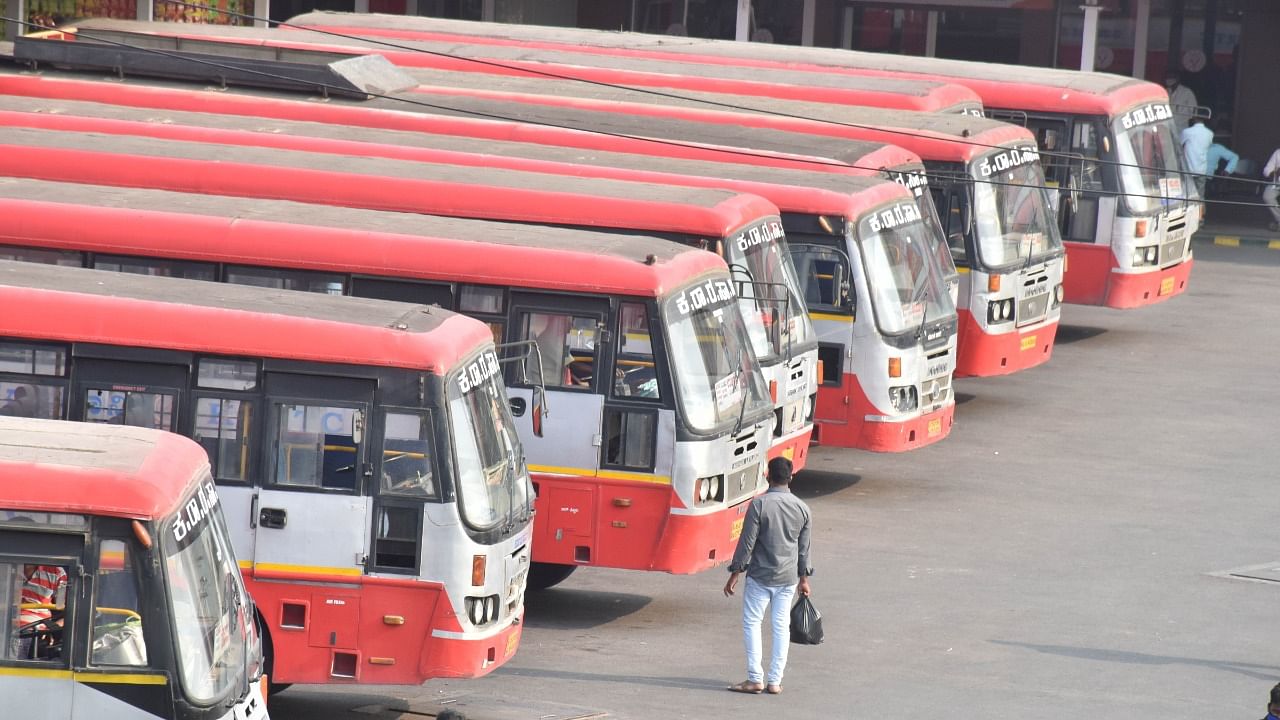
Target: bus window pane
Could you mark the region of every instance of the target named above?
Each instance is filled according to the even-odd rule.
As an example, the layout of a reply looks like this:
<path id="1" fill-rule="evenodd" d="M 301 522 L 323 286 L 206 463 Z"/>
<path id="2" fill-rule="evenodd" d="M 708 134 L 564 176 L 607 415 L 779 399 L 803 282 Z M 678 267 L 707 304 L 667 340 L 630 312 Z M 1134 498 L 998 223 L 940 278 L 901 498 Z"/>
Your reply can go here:
<path id="1" fill-rule="evenodd" d="M 418 542 L 421 535 L 421 520 L 424 512 L 420 506 L 415 508 L 405 507 L 382 507 L 378 514 L 377 532 L 374 553 L 374 564 L 380 567 L 412 570 L 416 567 L 418 554 Z"/>
<path id="2" fill-rule="evenodd" d="M 65 372 L 65 351 L 59 348 L 51 348 L 19 343 L 0 343 L 0 372 L 5 372 L 53 376 L 63 376 Z"/>
<path id="3" fill-rule="evenodd" d="M 142 619 L 133 558 L 126 543 L 120 540 L 104 540 L 100 543 L 95 606 L 93 616 L 92 649 L 91 664 L 99 665 L 146 666 L 147 658 L 142 627 Z"/>
<path id="4" fill-rule="evenodd" d="M 344 276 L 326 273 L 302 271 L 291 271 L 268 268 L 240 268 L 228 268 L 226 275 L 226 282 L 230 283 L 277 289 L 284 289 L 340 295 L 345 293 L 346 285 Z"/>
<path id="5" fill-rule="evenodd" d="M 112 391 L 91 389 L 87 391 L 85 414 L 85 421 L 123 425 L 172 431 L 173 427 L 173 410 L 176 397 L 172 394 L 129 391 Z"/>
<path id="6" fill-rule="evenodd" d="M 215 360 L 201 359 L 198 365 L 198 377 L 197 384 L 201 387 L 243 391 L 256 389 L 257 383 L 257 363 L 249 361 Z"/>
<path id="7" fill-rule="evenodd" d="M 250 445 L 251 439 L 250 422 L 253 403 L 249 401 L 221 398 L 197 397 L 195 402 L 196 412 L 194 438 L 208 453 L 215 478 L 222 481 L 247 482 L 252 454 Z"/>
<path id="8" fill-rule="evenodd" d="M 278 408 L 276 442 L 277 452 L 274 482 L 279 485 L 354 491 L 357 487 L 359 447 L 354 439 L 353 432 L 359 411 L 354 408 L 289 404 L 279 404 Z"/>
<path id="9" fill-rule="evenodd" d="M 425 415 L 413 413 L 399 413 L 387 412 L 384 421 L 384 438 L 382 452 L 382 469 L 381 488 L 383 493 L 387 493 L 420 497 L 434 497 L 436 493 L 433 481 L 430 426 Z"/>
<path id="10" fill-rule="evenodd" d="M 592 383 L 595 360 L 594 342 L 597 322 L 593 318 L 543 313 L 525 313 L 523 317 L 521 340 L 534 340 L 540 353 L 543 373 L 541 378 L 546 387 L 578 387 L 589 388 Z M 526 376 L 532 383 L 538 380 L 538 362 L 531 357 L 526 362 Z"/>
<path id="11" fill-rule="evenodd" d="M 653 412 L 634 412 L 607 410 L 605 417 L 605 464 L 612 466 L 643 470 L 653 469 L 656 444 L 656 431 L 657 415 Z"/>
<path id="12" fill-rule="evenodd" d="M 618 347 L 616 354 L 616 364 L 614 394 L 631 398 L 660 399 L 654 360 L 652 339 L 647 307 L 640 303 L 624 303 L 620 306 L 619 317 Z"/>
<path id="13" fill-rule="evenodd" d="M 0 631 L 0 659 L 66 663 L 66 656 L 63 652 L 63 638 L 67 637 L 65 624 L 68 620 L 64 612 L 67 594 L 68 570 L 63 566 L 6 562 L 0 564 L 0 586 L 3 590 L 5 601 L 3 627 Z"/>
<path id="14" fill-rule="evenodd" d="M 64 390 L 62 386 L 25 383 L 19 383 L 0 381 L 0 416 L 9 416 L 29 418 L 63 419 L 63 398 Z"/>
<path id="15" fill-rule="evenodd" d="M 72 251 L 63 251 L 29 248 L 5 247 L 0 246 L 0 260 L 12 260 L 70 267 L 81 267 L 83 263 L 80 253 Z"/>
<path id="16" fill-rule="evenodd" d="M 216 281 L 216 272 L 214 264 L 185 261 L 145 258 L 133 258 L 106 256 L 96 256 L 92 267 L 101 270 L 134 274 L 208 281 Z"/>
<path id="17" fill-rule="evenodd" d="M 476 313 L 499 314 L 504 313 L 504 294 L 501 288 L 470 286 L 461 286 L 458 304 L 459 311 L 465 313 Z"/>

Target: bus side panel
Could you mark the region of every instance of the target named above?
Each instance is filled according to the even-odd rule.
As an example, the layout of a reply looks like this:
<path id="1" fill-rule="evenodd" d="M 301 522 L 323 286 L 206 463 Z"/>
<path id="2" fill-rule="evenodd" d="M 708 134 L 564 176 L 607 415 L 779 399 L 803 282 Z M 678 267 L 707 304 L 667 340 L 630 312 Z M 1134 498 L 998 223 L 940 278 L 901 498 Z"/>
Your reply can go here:
<path id="1" fill-rule="evenodd" d="M 1110 246 L 1070 241 L 1063 241 L 1066 250 L 1067 266 L 1064 275 L 1064 302 L 1073 304 L 1096 305 L 1104 304 L 1107 294 L 1107 285 L 1112 270 L 1118 266 Z"/>
<path id="2" fill-rule="evenodd" d="M 605 567 L 644 569 L 660 564 L 654 555 L 667 527 L 673 505 L 679 503 L 669 484 L 601 481 L 596 495 L 598 524 L 596 563 Z"/>
<path id="3" fill-rule="evenodd" d="M 595 527 L 596 489 L 593 478 L 573 478 L 533 473 L 538 492 L 535 507 L 535 540 L 532 545 L 532 562 L 563 564 L 595 564 L 592 560 L 595 546 Z"/>

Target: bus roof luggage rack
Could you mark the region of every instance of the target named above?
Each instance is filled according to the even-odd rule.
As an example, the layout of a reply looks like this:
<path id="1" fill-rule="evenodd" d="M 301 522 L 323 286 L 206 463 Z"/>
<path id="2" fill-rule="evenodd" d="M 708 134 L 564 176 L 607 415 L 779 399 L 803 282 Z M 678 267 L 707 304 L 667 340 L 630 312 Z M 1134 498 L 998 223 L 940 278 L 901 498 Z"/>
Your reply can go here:
<path id="1" fill-rule="evenodd" d="M 405 91 L 417 85 L 414 79 L 380 55 L 360 55 L 276 48 L 264 46 L 169 37 L 99 28 L 84 28 L 92 36 L 79 35 L 69 28 L 62 33 L 17 37 L 14 44 L 14 60 L 37 67 L 41 62 L 76 70 L 108 70 L 120 76 L 133 75 L 309 93 L 363 100 L 371 97 Z"/>

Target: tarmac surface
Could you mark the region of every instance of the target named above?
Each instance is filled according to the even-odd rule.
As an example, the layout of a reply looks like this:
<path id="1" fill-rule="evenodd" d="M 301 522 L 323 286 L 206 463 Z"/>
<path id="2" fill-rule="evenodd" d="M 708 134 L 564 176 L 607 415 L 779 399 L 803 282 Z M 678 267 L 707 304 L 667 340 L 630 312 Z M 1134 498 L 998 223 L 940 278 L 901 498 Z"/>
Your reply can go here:
<path id="1" fill-rule="evenodd" d="M 1268 690 L 1280 679 L 1280 499 L 1276 360 L 1280 354 L 1280 253 L 1247 245 L 1229 248 L 1198 240 L 1189 290 L 1166 303 L 1131 312 L 1068 305 L 1050 363 L 1011 377 L 959 380 L 956 425 L 949 439 L 902 456 L 817 448 L 793 487 L 813 509 L 815 527 L 814 601 L 824 614 L 826 644 L 793 648 L 781 697 L 725 693 L 725 685 L 744 678 L 739 599 L 722 597 L 723 570 L 690 577 L 585 569 L 551 591 L 530 595 L 524 639 L 513 661 L 481 680 L 429 682 L 420 687 L 294 687 L 272 698 L 270 712 L 276 718 L 423 718 L 453 706 L 472 720 L 595 718 L 1124 718 L 1257 718 L 1264 715 Z"/>

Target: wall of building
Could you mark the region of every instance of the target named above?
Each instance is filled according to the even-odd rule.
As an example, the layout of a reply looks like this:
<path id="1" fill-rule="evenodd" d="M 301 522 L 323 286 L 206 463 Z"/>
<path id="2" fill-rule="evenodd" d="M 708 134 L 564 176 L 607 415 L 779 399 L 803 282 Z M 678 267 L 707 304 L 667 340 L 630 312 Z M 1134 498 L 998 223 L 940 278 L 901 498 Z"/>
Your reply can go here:
<path id="1" fill-rule="evenodd" d="M 1276 40 L 1280 31 L 1280 8 L 1270 0 L 1257 0 L 1246 8 L 1246 19 L 1241 29 L 1239 60 L 1240 71 L 1236 80 L 1236 114 L 1234 126 L 1233 148 L 1244 157 L 1263 163 L 1274 149 L 1280 146 L 1280 94 L 1277 90 L 1276 68 L 1280 68 L 1280 43 Z"/>

